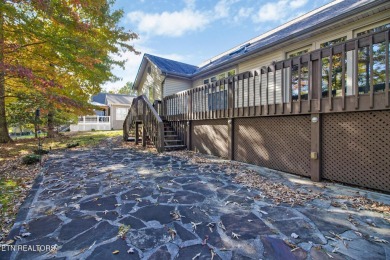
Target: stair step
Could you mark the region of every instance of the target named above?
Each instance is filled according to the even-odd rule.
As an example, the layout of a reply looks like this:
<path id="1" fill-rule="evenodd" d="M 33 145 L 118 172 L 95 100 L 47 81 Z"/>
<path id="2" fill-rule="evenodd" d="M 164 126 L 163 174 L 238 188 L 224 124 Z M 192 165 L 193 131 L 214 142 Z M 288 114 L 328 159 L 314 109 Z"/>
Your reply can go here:
<path id="1" fill-rule="evenodd" d="M 175 140 L 164 140 L 164 142 L 181 142 L 181 140 L 177 139 Z"/>
<path id="2" fill-rule="evenodd" d="M 164 135 L 164 137 L 179 137 L 176 135 Z"/>
<path id="3" fill-rule="evenodd" d="M 165 149 L 169 149 L 182 148 L 186 148 L 186 145 L 167 145 L 169 146 L 164 146 Z"/>

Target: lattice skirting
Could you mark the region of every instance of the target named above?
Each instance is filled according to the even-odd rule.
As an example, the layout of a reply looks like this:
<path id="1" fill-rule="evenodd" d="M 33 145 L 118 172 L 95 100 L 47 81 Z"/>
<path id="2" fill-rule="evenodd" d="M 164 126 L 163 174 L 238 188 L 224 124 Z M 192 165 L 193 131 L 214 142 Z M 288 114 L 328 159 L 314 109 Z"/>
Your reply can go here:
<path id="1" fill-rule="evenodd" d="M 244 118 L 236 119 L 234 125 L 234 159 L 240 161 L 295 174 L 306 176 L 310 176 L 310 116 L 289 116 L 287 117 L 272 117 Z"/>
<path id="2" fill-rule="evenodd" d="M 192 129 L 191 140 L 192 150 L 203 153 L 208 154 L 219 156 L 224 158 L 228 158 L 228 130 L 227 119 L 220 119 L 218 120 L 212 120 L 192 121 Z"/>
<path id="3" fill-rule="evenodd" d="M 362 186 L 385 191 L 390 191 L 390 111 L 374 111 L 372 112 L 363 112 L 347 113 L 327 114 L 323 116 L 322 141 L 322 174 L 323 178 L 340 182 Z"/>

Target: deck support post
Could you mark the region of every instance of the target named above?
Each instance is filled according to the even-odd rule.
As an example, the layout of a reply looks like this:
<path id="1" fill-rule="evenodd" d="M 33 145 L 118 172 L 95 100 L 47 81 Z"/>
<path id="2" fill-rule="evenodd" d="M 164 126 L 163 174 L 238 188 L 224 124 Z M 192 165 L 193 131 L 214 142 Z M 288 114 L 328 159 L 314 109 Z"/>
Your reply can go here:
<path id="1" fill-rule="evenodd" d="M 229 118 L 228 121 L 228 159 L 230 160 L 234 160 L 234 118 Z"/>
<path id="2" fill-rule="evenodd" d="M 135 144 L 138 145 L 139 143 L 139 123 L 137 122 L 135 122 Z"/>
<path id="3" fill-rule="evenodd" d="M 313 114 L 311 114 L 311 139 L 310 168 L 310 172 L 311 180 L 317 182 L 321 181 L 321 124 L 322 119 L 321 114 L 317 113 Z"/>
<path id="4" fill-rule="evenodd" d="M 191 134 L 192 129 L 191 124 L 192 126 L 192 121 L 188 120 L 186 124 L 186 142 L 187 150 L 191 150 L 191 136 L 192 132 Z"/>

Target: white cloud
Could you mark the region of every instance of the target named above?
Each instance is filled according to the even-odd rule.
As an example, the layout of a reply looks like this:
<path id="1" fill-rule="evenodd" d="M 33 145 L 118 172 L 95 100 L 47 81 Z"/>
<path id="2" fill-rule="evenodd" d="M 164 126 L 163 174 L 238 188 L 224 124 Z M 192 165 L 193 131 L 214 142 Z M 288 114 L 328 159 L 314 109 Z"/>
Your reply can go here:
<path id="1" fill-rule="evenodd" d="M 243 19 L 250 17 L 253 12 L 253 8 L 249 8 L 241 7 L 238 12 L 237 15 L 234 16 L 234 21 L 237 22 L 241 21 Z"/>
<path id="2" fill-rule="evenodd" d="M 229 17 L 231 14 L 231 6 L 241 0 L 219 0 L 212 9 L 204 10 L 196 10 L 196 0 L 184 0 L 185 6 L 182 10 L 167 12 L 167 11 L 159 13 L 149 13 L 142 11 L 134 11 L 127 14 L 128 19 L 137 26 L 137 31 L 151 35 L 178 37 L 190 32 L 203 30 L 206 26 L 215 21 L 220 19 Z"/>
<path id="3" fill-rule="evenodd" d="M 214 19 L 217 19 L 229 17 L 230 11 L 231 6 L 235 3 L 239 2 L 239 0 L 220 0 L 214 7 Z"/>
<path id="4" fill-rule="evenodd" d="M 292 7 L 294 9 L 299 8 L 303 6 L 307 3 L 307 0 L 293 0 L 295 1 L 291 1 L 289 4 L 291 8 Z"/>
<path id="5" fill-rule="evenodd" d="M 257 23 L 277 21 L 282 21 L 286 19 L 291 13 L 291 11 L 293 11 L 299 8 L 304 6 L 307 2 L 307 0 L 296 0 L 290 1 L 284 0 L 280 0 L 276 2 L 270 2 L 266 4 L 261 6 L 258 12 L 254 15 L 252 17 L 253 22 Z"/>
<path id="6" fill-rule="evenodd" d="M 140 11 L 132 12 L 127 15 L 131 22 L 137 23 L 137 29 L 142 32 L 155 35 L 163 35 L 175 37 L 180 36 L 190 31 L 195 31 L 203 29 L 210 21 L 202 12 L 194 11 L 189 9 L 185 9 L 181 11 L 171 12 L 165 12 L 158 14 L 148 14 Z"/>

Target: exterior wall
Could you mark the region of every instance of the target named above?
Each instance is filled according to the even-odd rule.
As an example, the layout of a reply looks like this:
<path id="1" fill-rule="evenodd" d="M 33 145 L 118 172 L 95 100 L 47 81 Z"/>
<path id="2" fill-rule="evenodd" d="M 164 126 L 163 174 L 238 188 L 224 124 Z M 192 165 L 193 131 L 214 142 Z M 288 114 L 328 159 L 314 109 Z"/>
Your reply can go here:
<path id="1" fill-rule="evenodd" d="M 142 76 L 138 90 L 138 95 L 144 95 L 153 103 L 154 100 L 161 100 L 162 98 L 162 84 L 164 80 L 165 76 L 163 76 L 158 68 L 153 64 L 149 62 L 146 66 L 146 68 L 143 75 Z M 149 71 L 149 66 L 150 68 L 150 74 Z"/>
<path id="2" fill-rule="evenodd" d="M 111 105 L 110 110 L 110 111 L 111 129 L 115 130 L 119 130 L 123 129 L 124 118 L 123 120 L 117 119 L 117 114 L 116 116 L 117 108 L 123 108 L 130 109 L 130 106 L 118 105 Z"/>
<path id="3" fill-rule="evenodd" d="M 190 89 L 192 85 L 191 82 L 192 81 L 173 78 L 172 78 L 168 76 L 165 80 L 164 82 L 163 89 L 163 97 L 165 97 L 182 91 Z"/>

